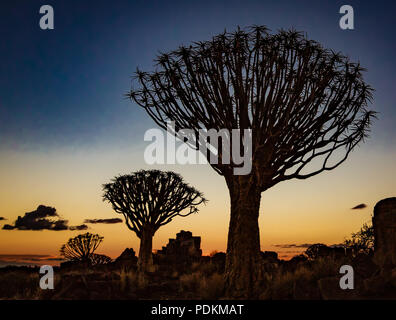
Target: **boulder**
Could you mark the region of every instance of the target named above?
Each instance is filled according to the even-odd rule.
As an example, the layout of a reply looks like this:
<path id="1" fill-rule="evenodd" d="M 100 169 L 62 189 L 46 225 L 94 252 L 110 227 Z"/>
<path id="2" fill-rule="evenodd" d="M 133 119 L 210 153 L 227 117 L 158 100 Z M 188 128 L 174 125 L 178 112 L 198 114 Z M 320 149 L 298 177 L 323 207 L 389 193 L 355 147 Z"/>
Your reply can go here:
<path id="1" fill-rule="evenodd" d="M 114 264 L 117 267 L 125 267 L 129 268 L 131 267 L 135 267 L 137 263 L 137 258 L 135 252 L 133 248 L 126 248 L 121 254 L 118 258 L 115 259 Z"/>
<path id="2" fill-rule="evenodd" d="M 225 269 L 226 255 L 226 254 L 222 252 L 218 252 L 212 256 L 211 259 L 212 263 L 216 266 L 217 272 L 222 273 L 223 273 Z"/>
<path id="3" fill-rule="evenodd" d="M 200 247 L 201 241 L 201 237 L 196 236 L 192 236 L 192 232 L 182 230 L 176 235 L 176 239 L 169 239 L 168 244 L 161 249 L 156 252 L 154 260 L 159 264 L 165 266 L 171 266 L 173 267 L 178 266 L 178 269 L 183 269 L 194 262 L 200 262 L 202 257 L 202 251 Z"/>
<path id="4" fill-rule="evenodd" d="M 202 257 L 202 251 L 200 248 L 201 241 L 201 237 L 196 236 L 192 236 L 192 232 L 188 231 L 181 230 L 180 232 L 176 234 L 176 239 L 169 239 L 169 243 L 156 253 L 160 255 L 175 256 L 179 256 Z"/>
<path id="5" fill-rule="evenodd" d="M 382 268 L 391 269 L 396 266 L 396 197 L 381 200 L 374 207 L 373 225 L 374 231 L 374 261 Z"/>
<path id="6" fill-rule="evenodd" d="M 273 251 L 263 251 L 265 252 L 261 252 L 261 258 L 267 262 L 277 262 L 278 260 L 278 253 Z"/>

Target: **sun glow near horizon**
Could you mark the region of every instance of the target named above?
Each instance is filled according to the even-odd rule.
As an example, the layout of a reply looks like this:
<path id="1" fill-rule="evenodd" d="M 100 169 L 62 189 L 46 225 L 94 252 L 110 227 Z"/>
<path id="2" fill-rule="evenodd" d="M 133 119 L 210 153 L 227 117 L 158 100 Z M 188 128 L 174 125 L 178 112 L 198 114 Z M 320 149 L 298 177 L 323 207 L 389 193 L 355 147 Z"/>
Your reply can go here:
<path id="1" fill-rule="evenodd" d="M 394 153 L 376 148 L 378 152 L 368 152 L 373 146 L 356 150 L 345 164 L 336 170 L 304 181 L 289 181 L 278 185 L 262 193 L 259 223 L 260 229 L 261 249 L 279 251 L 281 256 L 289 257 L 303 250 L 298 245 L 312 243 L 336 244 L 341 242 L 364 223 L 370 221 L 373 207 L 378 200 L 394 195 L 390 192 L 396 189 L 396 181 L 387 173 L 395 171 Z M 106 203 L 102 202 L 101 186 L 115 175 L 153 167 L 144 165 L 141 148 L 129 149 L 110 147 L 87 150 L 82 149 L 71 152 L 65 149 L 42 152 L 6 152 L 2 154 L 3 161 L 0 167 L 0 216 L 7 218 L 1 224 L 11 223 L 26 212 L 32 211 L 40 204 L 56 207 L 59 215 L 74 225 L 80 224 L 86 219 L 121 217 Z M 207 165 L 174 165 L 155 167 L 162 170 L 172 170 L 181 174 L 187 182 L 204 193 L 209 202 L 200 206 L 200 212 L 185 218 L 180 217 L 158 230 L 153 239 L 153 249 L 159 249 L 181 230 L 189 230 L 196 236 L 201 236 L 201 247 L 205 256 L 214 251 L 225 251 L 229 219 L 229 196 L 224 180 Z M 0 230 L 0 254 L 40 254 L 58 256 L 60 246 L 81 231 L 32 231 Z M 111 225 L 90 225 L 87 231 L 104 236 L 104 241 L 98 251 L 115 258 L 128 246 L 139 252 L 139 238 L 122 223 Z M 368 205 L 366 209 L 354 211 L 350 209 L 361 201 Z M 278 245 L 297 244 L 292 250 Z M 380 164 L 381 170 L 373 170 L 373 164 Z"/>

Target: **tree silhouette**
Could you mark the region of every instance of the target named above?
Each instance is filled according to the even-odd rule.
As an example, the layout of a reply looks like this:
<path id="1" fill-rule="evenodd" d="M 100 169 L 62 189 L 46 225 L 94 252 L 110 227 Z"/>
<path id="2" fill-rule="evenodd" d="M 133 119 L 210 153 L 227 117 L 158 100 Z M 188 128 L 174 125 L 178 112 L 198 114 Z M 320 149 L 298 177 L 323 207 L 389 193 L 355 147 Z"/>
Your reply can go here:
<path id="1" fill-rule="evenodd" d="M 97 234 L 92 234 L 88 232 L 87 233 L 79 235 L 73 238 L 70 238 L 66 244 L 62 246 L 60 250 L 60 254 L 67 260 L 74 261 L 86 262 L 90 263 L 95 251 L 103 240 L 103 237 Z"/>
<path id="2" fill-rule="evenodd" d="M 169 223 L 177 216 L 187 216 L 198 211 L 197 205 L 207 201 L 200 192 L 185 183 L 180 175 L 170 171 L 166 172 L 155 170 L 142 170 L 128 175 L 122 175 L 113 179 L 111 183 L 103 185 L 103 199 L 111 203 L 114 210 L 118 213 L 123 214 L 128 228 L 136 233 L 140 240 L 140 246 L 138 264 L 139 271 L 149 271 L 152 265 L 152 239 L 156 231 L 162 226 Z"/>
<path id="3" fill-rule="evenodd" d="M 344 241 L 344 246 L 353 250 L 355 254 L 362 252 L 368 254 L 372 253 L 374 249 L 374 229 L 372 224 L 364 223 L 360 230 L 356 233 L 352 233 L 351 238 Z"/>
<path id="4" fill-rule="evenodd" d="M 91 255 L 90 260 L 90 261 L 93 266 L 98 265 L 108 264 L 108 263 L 112 262 L 112 259 L 106 255 L 102 254 L 95 254 L 95 253 Z"/>
<path id="5" fill-rule="evenodd" d="M 195 149 L 199 148 L 199 129 L 241 129 L 242 152 L 243 146 L 244 129 L 252 129 L 252 169 L 249 175 L 233 175 L 233 169 L 238 166 L 232 158 L 230 164 L 211 163 L 212 168 L 225 178 L 231 198 L 231 214 L 228 237 L 226 269 L 226 283 L 227 295 L 235 297 L 253 297 L 255 287 L 259 287 L 262 276 L 258 220 L 261 193 L 279 182 L 292 179 L 306 179 L 324 171 L 332 170 L 344 162 L 356 145 L 366 137 L 374 112 L 365 109 L 372 98 L 372 89 L 363 81 L 362 74 L 364 70 L 358 63 L 350 62 L 347 57 L 324 48 L 317 42 L 307 39 L 302 33 L 291 30 L 271 34 L 265 26 L 255 26 L 248 29 L 218 35 L 209 40 L 182 47 L 172 52 L 160 54 L 156 61 L 156 70 L 152 72 L 136 71 L 131 90 L 127 96 L 146 110 L 149 115 L 161 128 L 166 129 L 168 120 L 175 121 L 176 130 L 187 128 L 195 130 L 196 139 Z M 220 145 L 217 151 L 221 160 L 223 151 Z M 206 155 L 210 162 L 208 151 Z"/>
<path id="6" fill-rule="evenodd" d="M 317 259 L 325 254 L 329 254 L 328 253 L 330 249 L 327 245 L 319 243 L 318 243 L 310 246 L 306 249 L 305 254 L 309 259 L 313 260 Z"/>

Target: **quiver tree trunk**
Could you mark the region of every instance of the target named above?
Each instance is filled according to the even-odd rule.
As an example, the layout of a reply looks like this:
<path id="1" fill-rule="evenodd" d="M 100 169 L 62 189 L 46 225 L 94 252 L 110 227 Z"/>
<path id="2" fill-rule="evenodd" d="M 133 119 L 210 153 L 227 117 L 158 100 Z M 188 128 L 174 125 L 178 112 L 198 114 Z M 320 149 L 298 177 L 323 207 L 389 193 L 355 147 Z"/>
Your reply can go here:
<path id="1" fill-rule="evenodd" d="M 259 288 L 262 277 L 262 268 L 260 252 L 260 242 L 258 221 L 261 193 L 255 185 L 252 185 L 250 179 L 246 176 L 234 176 L 226 181 L 229 187 L 231 202 L 231 214 L 228 237 L 225 277 L 225 284 L 226 296 L 230 298 L 240 298 L 244 299 L 257 298 L 257 291 Z"/>
<path id="2" fill-rule="evenodd" d="M 150 227 L 147 227 L 142 230 L 140 239 L 141 239 L 140 243 L 140 247 L 138 261 L 138 271 L 142 273 L 149 271 L 152 271 L 153 264 L 152 249 L 152 240 L 154 233 Z"/>

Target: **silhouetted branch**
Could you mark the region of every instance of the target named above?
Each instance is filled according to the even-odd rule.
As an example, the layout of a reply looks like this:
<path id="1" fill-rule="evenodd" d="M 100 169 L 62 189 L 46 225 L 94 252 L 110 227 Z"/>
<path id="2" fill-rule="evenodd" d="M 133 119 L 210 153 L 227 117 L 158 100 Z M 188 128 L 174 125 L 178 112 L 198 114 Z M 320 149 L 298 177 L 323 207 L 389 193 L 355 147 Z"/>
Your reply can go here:
<path id="1" fill-rule="evenodd" d="M 95 251 L 103 240 L 103 237 L 96 234 L 86 233 L 77 236 L 73 238 L 69 239 L 67 243 L 61 247 L 60 252 L 63 257 L 68 260 L 75 261 L 90 261 L 91 258 Z"/>
<path id="2" fill-rule="evenodd" d="M 151 117 L 164 130 L 169 120 L 175 121 L 176 128 L 192 128 L 198 137 L 198 129 L 253 129 L 253 174 L 259 187 L 263 191 L 281 181 L 294 178 L 305 179 L 327 170 L 331 170 L 342 164 L 357 144 L 367 136 L 375 112 L 365 109 L 372 98 L 373 89 L 364 82 L 361 74 L 365 71 L 358 63 L 354 63 L 341 54 L 323 48 L 319 43 L 307 39 L 302 33 L 292 30 L 271 34 L 263 26 L 255 26 L 246 30 L 238 30 L 232 33 L 225 32 L 208 41 L 198 42 L 161 55 L 156 59 L 156 71 L 150 73 L 136 70 L 133 85 L 128 97 L 146 110 Z M 233 160 L 230 165 L 210 164 L 219 174 L 227 176 L 232 174 Z M 219 146 L 218 151 L 221 159 L 222 150 Z M 321 162 L 318 169 L 312 165 Z M 197 138 L 196 149 L 200 145 Z"/>
<path id="3" fill-rule="evenodd" d="M 154 232 L 161 226 L 167 224 L 176 216 L 187 216 L 198 211 L 197 205 L 207 201 L 200 192 L 185 183 L 180 175 L 173 172 L 164 172 L 157 170 L 142 170 L 129 175 L 122 175 L 113 179 L 111 183 L 103 185 L 104 194 L 102 198 L 112 204 L 114 210 L 118 213 L 123 214 L 128 228 L 141 237 L 144 228 L 149 227 Z"/>

